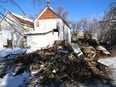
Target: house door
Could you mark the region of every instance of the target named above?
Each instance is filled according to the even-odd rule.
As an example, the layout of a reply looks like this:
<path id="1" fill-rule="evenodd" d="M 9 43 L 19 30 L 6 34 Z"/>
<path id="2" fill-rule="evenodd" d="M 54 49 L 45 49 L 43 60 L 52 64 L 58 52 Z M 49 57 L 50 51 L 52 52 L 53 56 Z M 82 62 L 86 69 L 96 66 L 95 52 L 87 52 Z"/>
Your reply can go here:
<path id="1" fill-rule="evenodd" d="M 12 48 L 12 40 L 7 39 L 7 46 L 11 48 Z"/>

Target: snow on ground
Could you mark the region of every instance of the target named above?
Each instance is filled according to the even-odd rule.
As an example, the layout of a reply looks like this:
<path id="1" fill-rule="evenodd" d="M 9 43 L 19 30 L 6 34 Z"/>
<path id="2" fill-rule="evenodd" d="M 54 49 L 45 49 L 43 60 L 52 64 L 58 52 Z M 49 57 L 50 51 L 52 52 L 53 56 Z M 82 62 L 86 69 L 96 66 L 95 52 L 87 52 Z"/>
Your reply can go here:
<path id="1" fill-rule="evenodd" d="M 116 57 L 111 57 L 107 58 L 99 59 L 98 62 L 102 64 L 112 68 L 116 68 Z"/>
<path id="2" fill-rule="evenodd" d="M 34 49 L 27 49 L 15 48 L 11 49 L 13 48 L 4 48 L 0 43 L 0 62 L 6 59 L 3 58 L 9 55 L 22 54 L 26 52 L 26 53 L 30 53 L 37 50 L 37 49 L 32 50 Z"/>
<path id="3" fill-rule="evenodd" d="M 35 48 L 31 48 L 27 49 L 26 53 L 31 53 L 35 51 L 37 51 L 37 49 Z M 38 48 L 38 50 L 39 50 L 39 49 Z"/>
<path id="4" fill-rule="evenodd" d="M 17 87 L 21 86 L 21 87 L 26 84 L 24 83 L 26 79 L 27 78 L 31 75 L 30 74 L 26 72 L 23 73 L 19 75 L 14 77 L 15 76 L 10 76 L 10 74 L 8 74 L 3 78 L 1 79 L 0 77 L 0 87 Z"/>
<path id="5" fill-rule="evenodd" d="M 99 59 L 98 62 L 109 67 L 111 71 L 110 77 L 114 80 L 114 84 L 116 85 L 116 57 L 109 57 L 107 58 Z"/>
<path id="6" fill-rule="evenodd" d="M 1 48 L 0 51 L 0 58 L 2 58 L 8 55 L 13 54 L 20 54 L 26 52 L 26 49 L 14 48 L 15 49 L 7 48 Z"/>
<path id="7" fill-rule="evenodd" d="M 18 87 L 22 85 L 24 85 L 24 81 L 28 76 L 29 78 L 29 73 L 25 72 L 19 75 L 15 76 L 14 76 L 10 73 L 7 74 L 3 77 L 5 78 L 0 78 L 0 87 Z M 6 48 L 2 47 L 2 45 L 0 45 L 0 62 L 4 61 L 6 59 L 4 57 L 11 54 L 21 54 L 25 52 L 26 52 L 27 49 L 15 48 L 16 49 Z"/>

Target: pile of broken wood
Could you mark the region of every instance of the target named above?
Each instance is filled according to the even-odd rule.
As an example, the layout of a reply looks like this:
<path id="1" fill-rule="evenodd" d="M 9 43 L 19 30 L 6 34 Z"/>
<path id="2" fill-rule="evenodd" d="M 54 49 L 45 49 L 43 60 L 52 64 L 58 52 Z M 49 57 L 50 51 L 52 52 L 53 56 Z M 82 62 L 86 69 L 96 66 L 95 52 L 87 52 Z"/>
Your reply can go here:
<path id="1" fill-rule="evenodd" d="M 6 58 L 5 62 L 0 63 L 0 78 L 4 78 L 5 75 L 12 71 L 14 77 L 21 74 L 22 73 L 27 72 L 31 75 L 30 76 L 29 78 L 25 80 L 26 85 L 27 85 L 30 87 L 34 87 L 35 85 L 39 86 L 58 87 L 67 87 L 67 83 L 68 84 L 76 84 L 76 87 L 78 83 L 92 82 L 92 83 L 96 82 L 105 83 L 112 81 L 111 80 L 108 76 L 108 71 L 109 71 L 107 67 L 97 62 L 98 59 L 103 55 L 110 55 L 110 54 L 106 49 L 106 48 L 102 46 L 95 41 L 89 40 L 81 39 L 72 44 L 74 45 L 69 44 L 65 44 L 63 40 L 63 42 L 57 42 L 55 43 L 53 48 L 45 49 L 38 50 L 32 53 L 16 55 L 10 55 L 6 56 Z M 75 86 L 73 85 L 72 85 L 72 87 Z"/>
<path id="2" fill-rule="evenodd" d="M 27 83 L 31 86 L 37 85 L 38 84 L 44 86 L 46 85 L 51 87 L 51 86 L 53 87 L 53 85 L 56 87 L 60 86 L 64 86 L 67 84 L 65 83 L 83 82 L 89 81 L 96 82 L 101 82 L 105 83 L 109 82 L 109 78 L 107 75 L 107 67 L 98 63 L 97 61 L 99 57 L 100 54 L 101 56 L 101 53 L 108 55 L 110 54 L 104 47 L 100 45 L 92 46 L 88 45 L 88 43 L 85 43 L 81 41 L 80 43 L 79 41 L 79 46 L 83 53 L 83 56 L 78 56 L 73 50 L 70 45 L 64 46 L 58 46 L 57 44 L 57 48 L 52 48 L 39 50 L 35 52 L 28 54 L 26 54 L 19 56 L 15 62 L 17 66 L 23 66 L 27 67 L 23 70 L 25 71 L 26 70 L 31 73 L 31 76 L 35 76 L 36 78 Z"/>

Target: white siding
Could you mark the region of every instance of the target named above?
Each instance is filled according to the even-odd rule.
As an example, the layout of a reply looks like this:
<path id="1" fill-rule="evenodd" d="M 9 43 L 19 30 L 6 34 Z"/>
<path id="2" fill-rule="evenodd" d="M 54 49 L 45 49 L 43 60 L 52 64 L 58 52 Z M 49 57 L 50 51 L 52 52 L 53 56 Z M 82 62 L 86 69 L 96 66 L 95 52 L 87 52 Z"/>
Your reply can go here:
<path id="1" fill-rule="evenodd" d="M 35 32 L 36 30 L 38 34 L 39 33 L 42 33 L 42 29 L 44 32 L 44 30 L 46 31 L 56 29 L 58 28 L 56 27 L 60 27 L 58 29 L 59 33 L 57 32 L 51 33 L 53 32 L 43 35 L 27 35 L 27 43 L 30 48 L 35 50 L 48 47 L 52 47 L 54 42 L 54 41 L 58 40 L 62 40 L 61 41 L 65 39 L 67 43 L 68 42 L 72 41 L 71 40 L 70 33 L 70 28 L 64 23 L 63 22 L 61 19 L 46 19 L 42 20 L 35 20 L 34 23 Z M 33 34 L 37 33 L 36 32 L 32 33 L 34 32 L 31 33 Z M 40 26 L 37 26 L 38 25 Z"/>
<path id="2" fill-rule="evenodd" d="M 59 40 L 58 33 L 59 32 L 54 32 L 54 41 L 57 40 Z"/>
<path id="3" fill-rule="evenodd" d="M 27 45 L 33 49 L 39 49 L 48 47 L 52 47 L 53 43 L 54 43 L 54 39 L 53 34 L 51 31 L 50 33 L 43 35 L 28 35 L 27 38 Z"/>
<path id="4" fill-rule="evenodd" d="M 7 40 L 11 40 L 12 38 L 11 32 L 13 31 L 9 30 L 11 29 L 5 30 L 6 29 L 2 30 L 3 42 L 2 40 L 3 45 L 7 45 Z"/>
<path id="5" fill-rule="evenodd" d="M 69 27 L 65 25 L 64 30 L 64 38 L 66 42 L 70 43 L 71 42 L 71 38 L 70 29 Z"/>
<path id="6" fill-rule="evenodd" d="M 52 29 L 56 29 L 57 27 L 57 25 L 56 25 L 59 20 L 60 19 L 43 19 L 45 20 L 35 20 L 34 22 L 34 26 L 35 30 L 39 30 Z M 38 22 L 39 21 L 39 27 L 38 27 L 36 22 Z"/>

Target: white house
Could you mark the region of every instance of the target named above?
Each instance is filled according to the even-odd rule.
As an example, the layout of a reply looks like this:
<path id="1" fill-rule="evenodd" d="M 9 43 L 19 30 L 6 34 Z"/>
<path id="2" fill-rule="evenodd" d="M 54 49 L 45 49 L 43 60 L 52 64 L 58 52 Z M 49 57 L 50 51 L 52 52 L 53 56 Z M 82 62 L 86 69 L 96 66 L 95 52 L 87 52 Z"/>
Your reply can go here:
<path id="1" fill-rule="evenodd" d="M 29 19 L 25 18 L 24 13 L 23 16 L 20 16 L 11 12 L 6 12 L 6 13 L 0 22 L 0 26 L 2 30 L 2 43 L 4 47 L 23 47 L 23 42 L 24 44 L 23 39 L 24 39 L 23 36 L 24 38 L 24 33 L 27 32 L 32 31 L 33 29 L 33 21 Z"/>
<path id="2" fill-rule="evenodd" d="M 35 49 L 39 49 L 48 47 L 52 47 L 54 42 L 57 41 L 61 41 L 65 40 L 65 42 L 70 43 L 71 41 L 71 35 L 70 33 L 71 29 L 66 21 L 53 10 L 50 6 L 50 2 L 47 2 L 47 6 L 46 7 L 38 16 L 34 21 L 34 31 L 26 34 L 27 38 L 27 44 L 30 48 Z"/>

